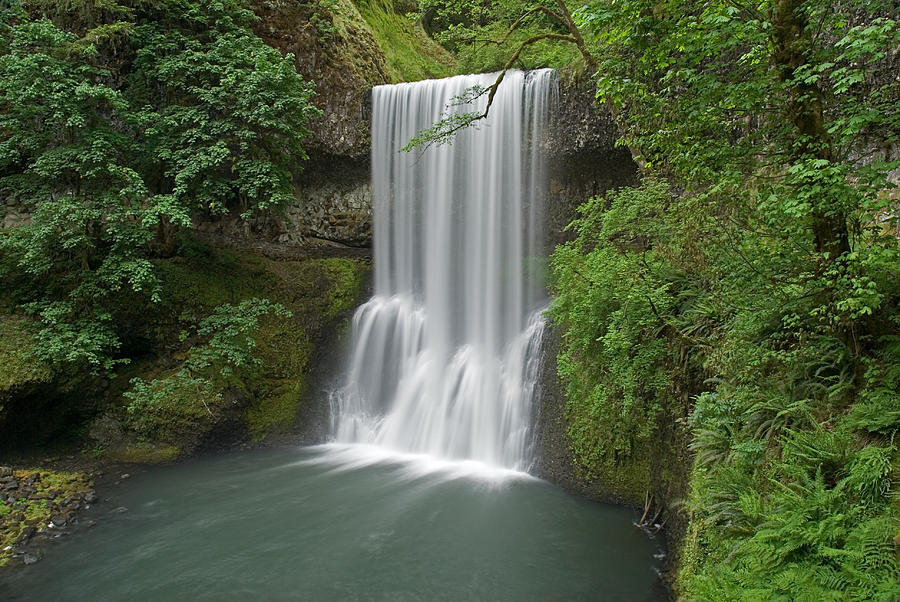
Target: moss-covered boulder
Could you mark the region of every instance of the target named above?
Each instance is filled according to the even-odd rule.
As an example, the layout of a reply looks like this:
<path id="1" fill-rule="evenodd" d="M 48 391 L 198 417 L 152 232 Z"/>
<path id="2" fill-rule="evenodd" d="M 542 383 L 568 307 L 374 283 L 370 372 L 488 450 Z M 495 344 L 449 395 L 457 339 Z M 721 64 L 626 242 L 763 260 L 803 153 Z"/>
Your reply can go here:
<path id="1" fill-rule="evenodd" d="M 144 314 L 136 335 L 148 345 L 142 358 L 121 371 L 112 387 L 109 408 L 94 420 L 88 429 L 93 448 L 118 461 L 169 461 L 202 446 L 225 445 L 249 439 L 256 441 L 293 429 L 302 404 L 317 393 L 306 386 L 312 372 L 318 368 L 318 354 L 361 300 L 368 260 L 339 257 L 278 261 L 248 252 L 198 247 L 184 256 L 156 263 L 162 282 L 162 302 Z M 252 322 L 251 340 L 243 341 L 252 360 L 234 361 L 236 349 L 217 356 L 209 346 L 217 344 L 196 335 L 209 316 L 225 309 L 237 313 L 249 311 L 251 300 L 262 300 L 277 311 L 262 311 Z M 198 353 L 209 359 L 203 370 L 196 370 Z M 248 316 L 230 316 L 239 321 Z"/>
<path id="2" fill-rule="evenodd" d="M 17 395 L 22 395 L 33 389 L 46 385 L 52 378 L 51 368 L 35 356 L 34 341 L 29 330 L 30 320 L 26 317 L 14 315 L 0 315 L 0 417 L 2 417 L 5 403 Z"/>

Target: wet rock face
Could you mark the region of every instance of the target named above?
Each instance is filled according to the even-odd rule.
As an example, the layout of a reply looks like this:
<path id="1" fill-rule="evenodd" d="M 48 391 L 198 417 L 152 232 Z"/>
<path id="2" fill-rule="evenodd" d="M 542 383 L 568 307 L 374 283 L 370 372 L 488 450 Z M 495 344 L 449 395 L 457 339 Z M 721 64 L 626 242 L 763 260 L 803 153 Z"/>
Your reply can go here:
<path id="1" fill-rule="evenodd" d="M 296 200 L 279 214 L 259 216 L 247 222 L 229 218 L 199 224 L 198 229 L 209 235 L 227 240 L 303 247 L 320 246 L 371 247 L 372 225 L 372 208 L 370 164 L 368 154 L 370 109 L 367 89 L 352 102 L 337 103 L 323 119 L 334 122 L 324 129 L 317 129 L 313 138 L 335 136 L 352 121 L 365 126 L 356 138 L 335 139 L 318 145 L 318 154 L 311 150 L 311 160 L 305 163 L 296 184 Z M 577 206 L 589 198 L 636 181 L 637 169 L 627 149 L 614 147 L 618 132 L 609 112 L 595 101 L 593 84 L 586 79 L 583 83 L 561 81 L 558 103 L 553 112 L 546 144 L 550 176 L 547 227 L 549 250 L 573 235 L 564 231 L 566 226 L 576 215 Z M 329 89 L 326 84 L 319 84 L 322 93 Z M 340 111 L 357 111 L 349 117 Z"/>
<path id="2" fill-rule="evenodd" d="M 288 0 L 252 0 L 251 7 L 260 18 L 254 27 L 255 32 L 268 44 L 286 54 L 293 53 L 296 69 L 306 80 L 316 82 L 316 94 L 312 102 L 325 113 L 310 123 L 311 135 L 303 146 L 312 158 L 333 155 L 356 158 L 368 157 L 369 147 L 369 121 L 368 92 L 372 86 L 389 82 L 384 54 L 351 0 L 337 0 L 331 8 L 314 3 L 299 3 Z"/>
<path id="3" fill-rule="evenodd" d="M 271 244 L 305 247 L 371 247 L 372 227 L 372 206 L 370 173 L 368 157 L 363 160 L 332 156 L 328 158 L 308 162 L 296 188 L 296 200 L 282 210 L 280 214 L 263 214 L 245 221 L 232 217 L 204 222 L 197 225 L 196 229 L 210 236 L 224 240 L 266 245 Z"/>
<path id="4" fill-rule="evenodd" d="M 615 149 L 615 143 L 619 136 L 618 129 L 609 111 L 597 101 L 595 84 L 591 78 L 579 80 L 560 79 L 558 101 L 551 117 L 550 133 L 547 145 L 548 156 L 555 161 L 577 159 L 582 153 L 595 154 L 599 151 L 610 151 Z"/>
<path id="5" fill-rule="evenodd" d="M 299 188 L 296 203 L 287 208 L 287 219 L 286 232 L 280 236 L 279 242 L 295 242 L 300 239 L 311 241 L 326 241 L 354 247 L 371 246 L 372 228 L 372 199 L 369 164 L 368 159 L 364 161 L 351 161 L 333 157 L 330 161 L 317 162 L 307 170 L 307 176 Z"/>
<path id="6" fill-rule="evenodd" d="M 594 83 L 588 79 L 583 81 L 560 81 L 558 102 L 552 115 L 547 143 L 547 151 L 550 185 L 547 206 L 547 227 L 549 250 L 574 236 L 574 232 L 566 232 L 565 228 L 577 215 L 576 207 L 590 198 L 603 194 L 607 191 L 636 183 L 638 176 L 638 168 L 627 148 L 615 146 L 620 134 L 610 112 L 596 100 Z"/>

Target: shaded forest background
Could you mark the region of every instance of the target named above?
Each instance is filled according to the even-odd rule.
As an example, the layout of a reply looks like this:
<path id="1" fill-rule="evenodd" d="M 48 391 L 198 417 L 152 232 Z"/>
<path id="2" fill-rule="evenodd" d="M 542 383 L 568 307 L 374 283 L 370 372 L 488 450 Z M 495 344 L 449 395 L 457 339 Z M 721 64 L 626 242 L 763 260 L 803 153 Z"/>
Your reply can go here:
<path id="1" fill-rule="evenodd" d="M 337 43 L 354 13 L 376 40 L 391 39 L 376 83 L 473 71 L 551 66 L 595 88 L 640 168 L 641 182 L 584 203 L 571 229 L 573 239 L 553 253 L 553 318 L 564 333 L 558 369 L 566 385 L 569 442 L 583 476 L 626 482 L 634 503 L 661 481 L 683 480 L 684 499 L 665 500 L 672 522 L 682 525 L 675 589 L 687 600 L 894 600 L 900 598 L 900 451 L 900 296 L 897 193 L 900 140 L 900 26 L 895 2 L 611 0 L 602 3 L 422 1 L 417 5 L 326 1 L 294 4 L 308 17 L 302 26 L 325 44 Z M 0 190 L 5 214 L 24 215 L 0 231 L 2 390 L 0 413 L 8 420 L 51 389 L 83 405 L 83 392 L 113 388 L 119 405 L 93 422 L 99 454 L 127 439 L 125 449 L 182 450 L 199 420 L 243 403 L 257 409 L 256 435 L 289 422 L 307 358 L 284 349 L 310 349 L 311 342 L 283 341 L 284 324 L 328 321 L 351 307 L 361 291 L 359 262 L 337 258 L 286 266 L 224 253 L 195 242 L 190 227 L 200 218 L 276 211 L 291 200 L 302 172 L 309 122 L 319 117 L 314 94 L 327 95 L 329 81 L 305 81 L 293 62 L 258 37 L 259 15 L 285 4 L 193 1 L 37 0 L 0 11 Z M 663 439 L 688 447 L 689 460 L 657 453 Z M 236 296 L 225 284 L 239 273 L 257 279 Z M 151 355 L 152 370 L 136 370 Z"/>

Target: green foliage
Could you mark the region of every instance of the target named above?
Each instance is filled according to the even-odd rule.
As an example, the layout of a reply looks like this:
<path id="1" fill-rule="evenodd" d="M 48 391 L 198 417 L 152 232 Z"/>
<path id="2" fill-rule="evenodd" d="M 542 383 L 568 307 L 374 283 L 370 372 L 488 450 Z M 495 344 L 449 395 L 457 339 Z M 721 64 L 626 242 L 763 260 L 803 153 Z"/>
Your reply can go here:
<path id="1" fill-rule="evenodd" d="M 884 287 L 880 309 L 860 317 L 823 321 L 821 284 L 811 279 L 761 282 L 760 270 L 771 266 L 771 237 L 741 247 L 746 264 L 733 261 L 729 232 L 722 238 L 699 224 L 701 216 L 680 211 L 690 201 L 676 198 L 661 181 L 646 178 L 642 186 L 588 202 L 574 225 L 576 240 L 558 248 L 552 259 L 557 295 L 550 313 L 566 327 L 558 368 L 567 386 L 570 441 L 578 461 L 588 475 L 606 475 L 653 448 L 662 421 L 678 415 L 679 392 L 691 388 L 697 393 L 690 415 L 694 464 L 690 498 L 686 506 L 696 538 L 684 555 L 678 584 L 687 599 L 889 599 L 896 595 L 897 561 L 892 544 L 900 514 L 894 501 L 900 456 L 893 442 L 898 431 L 898 340 L 895 334 L 879 337 L 865 332 L 861 322 L 896 312 L 898 292 Z M 848 322 L 856 326 L 857 348 L 833 331 Z M 865 276 L 880 282 L 891 264 L 878 264 Z"/>
<path id="2" fill-rule="evenodd" d="M 193 450 L 219 424 L 241 424 L 245 418 L 249 434 L 255 441 L 292 425 L 302 401 L 315 350 L 337 317 L 360 302 L 367 263 L 342 257 L 299 261 L 275 261 L 254 254 L 207 247 L 194 242 L 178 257 L 154 262 L 161 281 L 161 304 L 133 318 L 134 337 L 147 341 L 160 358 L 145 358 L 122 370 L 116 384 L 126 390 L 130 380 L 138 377 L 145 388 L 137 405 L 128 400 L 119 412 L 114 410 L 93 422 L 91 437 L 105 447 L 105 458 L 170 458 L 160 450 L 175 445 L 181 454 Z M 279 311 L 261 312 L 270 302 L 253 300 L 264 297 L 285 308 L 293 315 L 288 318 Z M 210 327 L 219 335 L 214 342 Z M 239 309 L 249 303 L 252 309 Z"/>
<path id="3" fill-rule="evenodd" d="M 253 353 L 257 345 L 255 337 L 262 316 L 270 314 L 287 318 L 291 315 L 283 306 L 260 299 L 247 299 L 235 306 L 228 304 L 220 306 L 200 322 L 194 335 L 200 340 L 191 347 L 180 368 L 168 375 L 148 382 L 139 377 L 131 380 L 131 389 L 124 394 L 130 403 L 127 407 L 135 429 L 139 434 L 159 440 L 168 440 L 181 434 L 186 429 L 195 428 L 205 412 L 212 418 L 222 402 L 222 389 L 240 385 L 239 374 L 262 364 L 261 360 Z"/>
<path id="4" fill-rule="evenodd" d="M 398 13 L 392 0 L 358 0 L 354 3 L 384 52 L 389 79 L 395 82 L 412 81 L 449 76 L 456 71 L 456 59 L 428 36 L 419 24 Z"/>
<path id="5" fill-rule="evenodd" d="M 28 320 L 22 317 L 8 316 L 0 316 L 0 367 L 0 411 L 2 411 L 4 397 L 11 391 L 30 384 L 49 381 L 52 375 L 50 367 L 44 363 L 35 361 L 35 342 L 28 329 Z"/>
<path id="6" fill-rule="evenodd" d="M 439 146 L 452 143 L 457 132 L 472 126 L 485 117 L 484 112 L 451 112 L 430 126 L 416 133 L 401 150 L 405 152 L 411 152 L 417 148 L 426 148 L 433 145 Z"/>
<path id="7" fill-rule="evenodd" d="M 139 175 L 127 165 L 126 157 L 131 141 L 113 125 L 123 117 L 126 104 L 119 92 L 94 82 L 104 73 L 89 64 L 71 59 L 67 51 L 76 38 L 59 30 L 48 21 L 26 22 L 6 28 L 5 51 L 0 57 L 0 91 L 5 109 L 0 114 L 0 192 L 31 210 L 31 221 L 0 235 L 0 247 L 4 254 L 0 274 L 18 274 L 28 282 L 23 301 L 28 312 L 39 315 L 46 326 L 39 334 L 41 352 L 45 359 L 79 361 L 111 367 L 114 362 L 107 353 L 116 347 L 116 338 L 109 326 L 109 316 L 98 302 L 123 288 L 152 292 L 155 283 L 146 260 L 140 256 L 140 249 L 153 235 L 140 223 L 142 200 L 148 193 Z"/>
<path id="8" fill-rule="evenodd" d="M 570 435 L 577 458 L 588 471 L 598 470 L 605 459 L 625 459 L 637 448 L 646 448 L 655 431 L 655 420 L 671 391 L 670 350 L 665 336 L 666 324 L 664 316 L 671 312 L 675 301 L 669 292 L 670 284 L 659 272 L 668 268 L 654 250 L 644 248 L 643 218 L 670 197 L 668 189 L 664 182 L 649 181 L 639 190 L 626 189 L 614 198 L 601 224 L 597 224 L 598 199 L 581 207 L 582 217 L 571 225 L 578 234 L 576 240 L 558 248 L 552 259 L 557 294 L 550 313 L 566 325 L 565 348 L 559 358 L 559 372 L 566 382 L 571 426 Z M 597 243 L 607 239 L 618 241 L 620 245 Z"/>
<path id="9" fill-rule="evenodd" d="M 547 33 L 567 34 L 560 23 L 540 12 L 532 11 L 537 6 L 555 9 L 555 2 L 524 2 L 520 0 L 506 0 L 491 2 L 478 2 L 471 0 L 456 0 L 449 2 L 434 0 L 419 0 L 419 11 L 415 16 L 421 19 L 427 29 L 442 45 L 459 55 L 461 72 L 488 72 L 502 69 L 517 48 L 532 37 Z M 514 68 L 531 69 L 546 67 L 571 70 L 580 66 L 581 58 L 575 46 L 551 40 L 541 40 L 527 45 L 517 58 Z M 521 17 L 525 17 L 511 32 L 510 29 Z"/>
<path id="10" fill-rule="evenodd" d="M 900 133 L 900 85 L 892 74 L 900 28 L 888 4 L 793 2 L 742 3 L 626 0 L 588 5 L 575 15 L 599 62 L 598 93 L 614 107 L 625 143 L 644 159 L 644 184 L 587 202 L 574 225 L 576 240 L 557 249 L 553 259 L 557 296 L 551 312 L 566 327 L 559 371 L 566 380 L 573 450 L 590 473 L 602 473 L 649 446 L 665 420 L 687 414 L 694 456 L 690 496 L 684 506 L 689 522 L 677 583 L 681 597 L 693 600 L 889 600 L 899 598 L 900 568 L 892 543 L 900 520 L 897 491 L 900 372 L 897 212 L 889 173 L 899 162 L 871 145 L 895 145 Z"/>
<path id="11" fill-rule="evenodd" d="M 148 140 L 144 157 L 173 184 L 163 203 L 224 213 L 231 207 L 238 206 L 247 214 L 292 200 L 291 173 L 298 159 L 307 158 L 300 144 L 308 118 L 321 113 L 309 103 L 313 88 L 295 72 L 292 55 L 284 57 L 266 44 L 249 29 L 255 15 L 235 1 L 199 7 L 188 5 L 177 11 L 167 11 L 165 19 L 140 25 L 134 33 L 138 48 L 131 78 L 135 106 L 149 106 L 133 116 Z"/>
<path id="12" fill-rule="evenodd" d="M 129 360 L 120 354 L 121 338 L 118 316 L 124 306 L 159 302 L 159 282 L 151 259 L 155 253 L 172 253 L 176 230 L 189 226 L 195 214 L 239 210 L 243 215 L 282 204 L 292 197 L 292 179 L 304 154 L 300 144 L 308 117 L 318 113 L 308 102 L 313 90 L 294 70 L 292 59 L 265 45 L 249 28 L 256 16 L 236 1 L 151 4 L 107 1 L 65 3 L 35 2 L 27 13 L 18 1 L 0 15 L 0 199 L 30 215 L 30 220 L 0 233 L 0 275 L 18 305 L 39 319 L 38 349 L 43 360 L 108 370 Z"/>

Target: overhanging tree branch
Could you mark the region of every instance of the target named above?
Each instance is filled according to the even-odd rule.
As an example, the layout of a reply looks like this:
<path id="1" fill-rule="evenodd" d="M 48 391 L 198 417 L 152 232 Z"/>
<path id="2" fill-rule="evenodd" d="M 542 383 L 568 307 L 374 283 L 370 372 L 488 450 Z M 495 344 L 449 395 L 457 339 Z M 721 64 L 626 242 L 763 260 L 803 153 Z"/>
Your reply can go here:
<path id="1" fill-rule="evenodd" d="M 566 21 L 563 15 L 554 11 L 547 7 L 541 5 L 527 11 L 516 20 L 508 29 L 502 38 L 498 40 L 484 40 L 485 43 L 500 45 L 508 41 L 509 37 L 520 27 L 525 19 L 530 16 L 536 14 L 543 13 L 565 26 L 566 26 Z"/>
<path id="2" fill-rule="evenodd" d="M 553 33 L 545 33 L 536 35 L 522 42 L 514 53 L 509 58 L 493 84 L 473 94 L 464 95 L 454 100 L 469 103 L 473 102 L 485 94 L 489 94 L 487 104 L 483 112 L 472 112 L 450 113 L 430 127 L 417 133 L 401 150 L 408 152 L 419 146 L 427 148 L 435 144 L 439 145 L 449 143 L 457 132 L 466 128 L 478 121 L 487 118 L 498 89 L 504 78 L 506 73 L 512 66 L 526 47 L 539 41 L 547 39 L 552 39 L 575 43 L 574 37 L 569 35 Z M 458 105 L 460 102 L 451 102 L 451 105 Z"/>
<path id="3" fill-rule="evenodd" d="M 488 100 L 483 112 L 446 113 L 443 118 L 430 127 L 417 133 L 401 150 L 408 152 L 418 147 L 425 149 L 435 144 L 440 145 L 451 142 L 456 133 L 488 117 L 495 95 L 507 72 L 528 46 L 544 40 L 556 40 L 574 44 L 579 51 L 589 72 L 594 74 L 598 68 L 596 59 L 590 52 L 582 35 L 563 0 L 555 0 L 557 11 L 542 5 L 530 9 L 523 14 L 513 23 L 500 40 L 484 42 L 499 45 L 505 43 L 513 33 L 521 27 L 527 17 L 537 14 L 544 14 L 556 21 L 566 29 L 567 33 L 548 32 L 535 35 L 521 42 L 507 61 L 493 84 L 473 95 L 466 95 L 466 102 L 473 102 L 488 93 Z M 617 108 L 612 101 L 607 100 L 606 105 L 621 133 L 625 131 L 624 123 Z M 628 146 L 633 159 L 642 171 L 647 168 L 641 152 L 636 147 Z"/>

